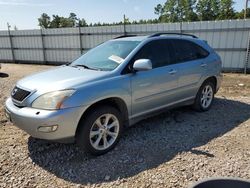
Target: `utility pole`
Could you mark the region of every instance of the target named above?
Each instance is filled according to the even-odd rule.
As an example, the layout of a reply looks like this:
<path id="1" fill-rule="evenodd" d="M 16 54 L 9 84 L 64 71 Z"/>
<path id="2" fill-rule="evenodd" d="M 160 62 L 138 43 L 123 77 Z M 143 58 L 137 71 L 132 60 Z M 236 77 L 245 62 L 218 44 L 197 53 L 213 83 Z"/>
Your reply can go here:
<path id="1" fill-rule="evenodd" d="M 182 12 L 182 8 L 178 9 L 179 11 L 178 10 L 178 15 L 180 19 L 180 33 L 182 33 L 182 25 L 183 17 Z M 178 3 L 177 6 L 180 7 L 180 0 L 178 0 L 177 3 Z"/>
<path id="2" fill-rule="evenodd" d="M 79 41 L 80 49 L 80 53 L 83 54 L 83 47 L 81 33 L 81 27 L 80 22 L 81 22 L 79 17 L 78 29 L 79 33 Z"/>
<path id="3" fill-rule="evenodd" d="M 127 33 L 126 30 L 126 17 L 124 13 L 123 20 L 124 31 L 124 35 L 125 37 Z"/>
<path id="4" fill-rule="evenodd" d="M 8 31 L 9 39 L 11 50 L 12 56 L 12 60 L 15 64 L 15 56 L 14 51 L 12 38 L 10 30 L 11 27 L 9 23 L 7 21 L 7 25 Z"/>
<path id="5" fill-rule="evenodd" d="M 246 0 L 245 5 L 244 19 L 248 18 L 247 17 L 247 13 L 248 3 L 250 0 Z"/>

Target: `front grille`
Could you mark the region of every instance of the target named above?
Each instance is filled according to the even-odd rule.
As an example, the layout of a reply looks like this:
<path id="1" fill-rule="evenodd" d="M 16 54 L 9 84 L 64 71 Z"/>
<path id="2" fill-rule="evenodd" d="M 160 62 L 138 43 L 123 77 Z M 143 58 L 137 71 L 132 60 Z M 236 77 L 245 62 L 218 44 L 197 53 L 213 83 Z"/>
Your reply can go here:
<path id="1" fill-rule="evenodd" d="M 11 95 L 14 100 L 21 102 L 32 92 L 27 91 L 17 87 L 15 87 L 12 91 Z"/>

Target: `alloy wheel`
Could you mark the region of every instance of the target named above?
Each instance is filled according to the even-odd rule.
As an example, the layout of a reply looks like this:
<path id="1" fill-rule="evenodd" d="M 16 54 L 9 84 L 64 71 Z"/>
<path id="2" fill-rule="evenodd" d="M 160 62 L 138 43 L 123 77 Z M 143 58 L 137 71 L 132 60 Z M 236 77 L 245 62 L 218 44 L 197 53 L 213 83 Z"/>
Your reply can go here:
<path id="1" fill-rule="evenodd" d="M 91 127 L 89 136 L 91 145 L 97 150 L 103 150 L 107 149 L 113 145 L 113 144 L 116 140 L 119 134 L 119 130 L 120 126 L 119 122 L 116 116 L 112 114 L 103 114 L 103 115 L 96 119 L 96 120 Z"/>
<path id="2" fill-rule="evenodd" d="M 213 98 L 213 90 L 211 86 L 210 85 L 206 85 L 203 89 L 201 95 L 201 104 L 203 108 L 208 108 L 212 102 Z"/>

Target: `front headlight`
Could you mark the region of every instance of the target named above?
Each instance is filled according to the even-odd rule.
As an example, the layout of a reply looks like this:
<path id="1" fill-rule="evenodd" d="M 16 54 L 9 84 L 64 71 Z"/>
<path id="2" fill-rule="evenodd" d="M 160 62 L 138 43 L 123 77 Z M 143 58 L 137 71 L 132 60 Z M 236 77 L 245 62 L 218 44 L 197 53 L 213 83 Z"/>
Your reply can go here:
<path id="1" fill-rule="evenodd" d="M 44 94 L 39 97 L 32 103 L 32 107 L 35 108 L 40 109 L 51 110 L 55 110 L 63 108 L 63 101 L 72 95 L 75 91 L 76 90 L 64 90 L 60 91 L 51 92 Z"/>

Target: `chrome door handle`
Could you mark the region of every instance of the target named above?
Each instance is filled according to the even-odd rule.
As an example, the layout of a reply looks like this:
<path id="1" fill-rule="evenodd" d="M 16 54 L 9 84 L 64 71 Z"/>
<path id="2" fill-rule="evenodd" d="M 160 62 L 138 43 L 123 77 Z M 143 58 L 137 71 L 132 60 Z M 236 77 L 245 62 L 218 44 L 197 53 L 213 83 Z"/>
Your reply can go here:
<path id="1" fill-rule="evenodd" d="M 201 67 L 206 67 L 207 65 L 208 64 L 205 63 L 201 64 Z"/>
<path id="2" fill-rule="evenodd" d="M 176 73 L 178 71 L 174 70 L 170 70 L 169 73 L 170 74 L 172 75 Z"/>

